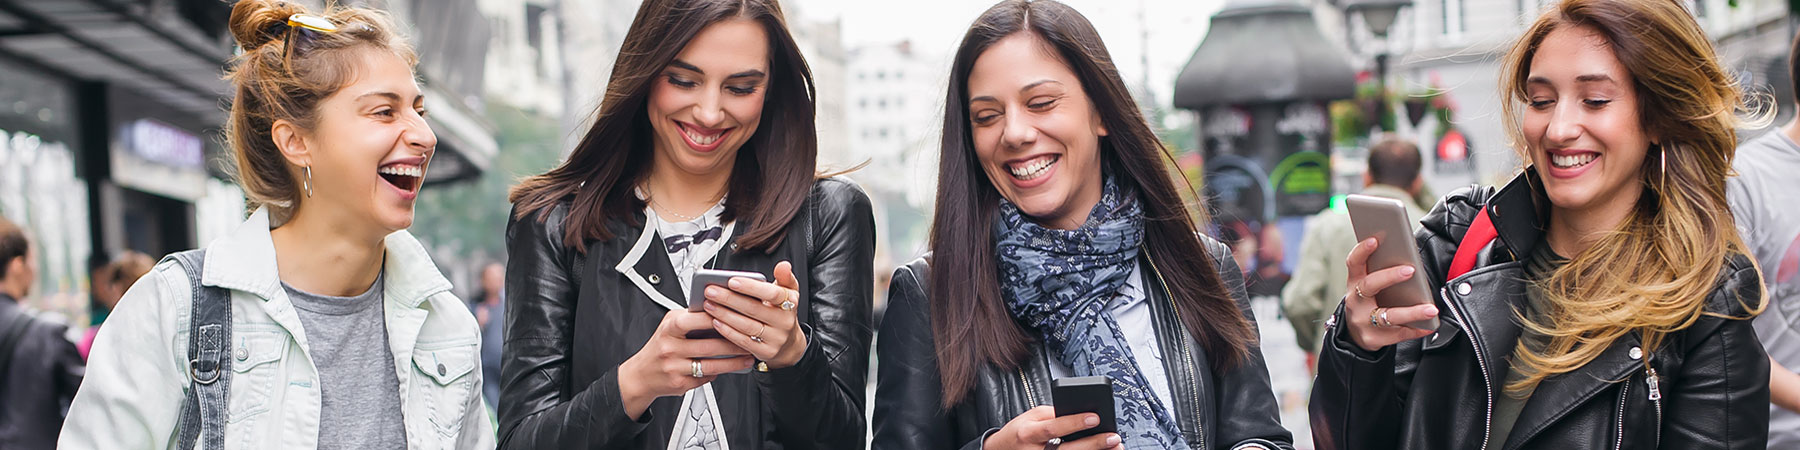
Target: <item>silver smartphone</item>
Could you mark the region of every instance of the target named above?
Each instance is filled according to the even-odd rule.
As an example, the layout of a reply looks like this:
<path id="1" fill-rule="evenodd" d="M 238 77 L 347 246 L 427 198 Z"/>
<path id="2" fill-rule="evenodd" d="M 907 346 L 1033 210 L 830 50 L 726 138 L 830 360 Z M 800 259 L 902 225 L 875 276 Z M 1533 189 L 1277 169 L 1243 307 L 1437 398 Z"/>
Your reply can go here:
<path id="1" fill-rule="evenodd" d="M 716 285 L 729 289 L 729 279 L 736 277 L 742 277 L 766 282 L 766 277 L 760 273 L 752 272 L 710 269 L 697 269 L 690 283 L 690 288 L 687 299 L 687 309 L 691 312 L 704 312 L 705 292 L 708 286 Z M 692 339 L 723 338 L 715 329 L 691 330 L 685 337 Z"/>
<path id="2" fill-rule="evenodd" d="M 1351 218 L 1354 230 L 1359 243 L 1372 237 L 1378 241 L 1378 247 L 1367 261 L 1367 270 L 1373 272 L 1401 265 L 1412 265 L 1415 269 L 1414 277 L 1374 294 L 1377 306 L 1394 308 L 1433 303 L 1433 297 L 1422 266 L 1413 233 L 1415 220 L 1410 218 L 1403 203 L 1398 200 L 1373 196 L 1355 194 L 1347 196 L 1345 203 Z M 1425 330 L 1436 330 L 1439 325 L 1436 317 L 1402 325 Z M 1346 318 L 1342 320 L 1366 320 L 1366 318 Z"/>

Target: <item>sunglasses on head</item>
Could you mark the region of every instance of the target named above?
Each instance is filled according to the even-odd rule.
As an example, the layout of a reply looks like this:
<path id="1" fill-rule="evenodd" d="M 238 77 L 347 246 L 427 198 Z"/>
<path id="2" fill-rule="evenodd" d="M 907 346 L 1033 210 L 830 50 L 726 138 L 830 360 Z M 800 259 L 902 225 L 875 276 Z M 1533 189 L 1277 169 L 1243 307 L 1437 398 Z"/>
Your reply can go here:
<path id="1" fill-rule="evenodd" d="M 284 55 L 284 66 L 291 72 L 291 59 L 297 45 L 303 45 L 308 42 L 318 33 L 334 33 L 338 31 L 338 27 L 329 20 L 323 17 L 305 14 L 294 14 L 287 19 L 286 23 L 289 27 L 285 38 Z"/>

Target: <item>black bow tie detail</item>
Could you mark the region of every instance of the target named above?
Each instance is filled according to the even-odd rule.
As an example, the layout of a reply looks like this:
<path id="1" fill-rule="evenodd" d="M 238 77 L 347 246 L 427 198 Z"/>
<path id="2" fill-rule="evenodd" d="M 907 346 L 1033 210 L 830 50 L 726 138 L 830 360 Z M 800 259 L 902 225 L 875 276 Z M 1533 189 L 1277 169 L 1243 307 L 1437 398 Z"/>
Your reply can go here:
<path id="1" fill-rule="evenodd" d="M 691 245 L 721 238 L 723 233 L 722 227 L 715 227 L 704 229 L 692 235 L 675 235 L 664 239 L 667 252 L 673 254 L 689 248 Z"/>

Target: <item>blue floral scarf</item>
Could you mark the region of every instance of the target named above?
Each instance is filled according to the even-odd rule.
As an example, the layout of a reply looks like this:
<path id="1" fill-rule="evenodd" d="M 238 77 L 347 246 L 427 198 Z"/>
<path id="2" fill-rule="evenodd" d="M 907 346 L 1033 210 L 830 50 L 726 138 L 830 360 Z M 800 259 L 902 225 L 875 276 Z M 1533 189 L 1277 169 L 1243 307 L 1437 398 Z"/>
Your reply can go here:
<path id="1" fill-rule="evenodd" d="M 1135 191 L 1118 186 L 1110 176 L 1106 179 L 1101 200 L 1094 206 L 1085 224 L 1074 230 L 1047 229 L 1028 220 L 1015 205 L 1003 199 L 995 227 L 1002 293 L 1011 314 L 1034 329 L 1060 361 L 1070 367 L 1076 376 L 1106 375 L 1113 380 L 1117 424 L 1126 449 L 1161 449 L 1188 448 L 1173 419 L 1150 388 L 1132 355 L 1131 349 L 1107 307 L 1133 272 L 1144 232 L 1144 217 Z"/>

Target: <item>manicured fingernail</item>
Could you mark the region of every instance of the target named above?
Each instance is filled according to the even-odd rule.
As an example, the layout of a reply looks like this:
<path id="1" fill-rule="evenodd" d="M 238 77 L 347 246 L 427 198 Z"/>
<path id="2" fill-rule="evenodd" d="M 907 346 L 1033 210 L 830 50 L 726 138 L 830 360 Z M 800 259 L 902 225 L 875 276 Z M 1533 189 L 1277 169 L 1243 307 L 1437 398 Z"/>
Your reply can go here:
<path id="1" fill-rule="evenodd" d="M 1084 424 L 1088 426 L 1095 426 L 1099 424 L 1099 418 L 1095 415 L 1088 415 L 1084 420 Z"/>
<path id="2" fill-rule="evenodd" d="M 1108 447 L 1113 447 L 1118 445 L 1122 442 L 1120 436 L 1113 434 L 1114 435 L 1109 435 L 1106 441 Z"/>
<path id="3" fill-rule="evenodd" d="M 743 283 L 737 278 L 733 278 L 728 281 L 730 288 L 735 290 L 743 287 L 742 285 Z"/>
<path id="4" fill-rule="evenodd" d="M 712 323 L 715 329 L 721 328 L 725 327 L 723 323 L 715 319 L 716 320 L 712 320 Z"/>
<path id="5" fill-rule="evenodd" d="M 1401 276 L 1410 276 L 1415 272 L 1415 268 L 1411 266 L 1403 266 L 1400 271 Z"/>
<path id="6" fill-rule="evenodd" d="M 1428 307 L 1426 312 L 1428 316 L 1434 317 L 1438 315 L 1439 311 L 1435 305 L 1432 305 Z"/>
<path id="7" fill-rule="evenodd" d="M 716 309 L 716 307 L 714 303 L 710 301 L 704 301 L 703 304 L 703 308 L 708 311 L 712 311 Z"/>
<path id="8" fill-rule="evenodd" d="M 717 287 L 709 286 L 706 290 L 705 295 L 709 298 L 715 298 L 724 294 L 724 290 Z"/>

